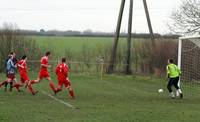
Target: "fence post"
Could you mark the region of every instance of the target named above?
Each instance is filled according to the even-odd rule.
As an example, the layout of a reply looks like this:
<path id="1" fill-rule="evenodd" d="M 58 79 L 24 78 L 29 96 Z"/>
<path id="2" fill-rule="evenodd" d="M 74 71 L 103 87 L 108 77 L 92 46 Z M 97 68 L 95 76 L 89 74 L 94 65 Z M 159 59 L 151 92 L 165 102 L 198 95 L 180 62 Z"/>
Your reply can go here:
<path id="1" fill-rule="evenodd" d="M 103 80 L 103 76 L 104 64 L 104 60 L 102 59 L 100 60 L 101 64 L 101 80 Z"/>
<path id="2" fill-rule="evenodd" d="M 75 63 L 76 71 L 77 76 L 78 74 L 78 63 Z"/>

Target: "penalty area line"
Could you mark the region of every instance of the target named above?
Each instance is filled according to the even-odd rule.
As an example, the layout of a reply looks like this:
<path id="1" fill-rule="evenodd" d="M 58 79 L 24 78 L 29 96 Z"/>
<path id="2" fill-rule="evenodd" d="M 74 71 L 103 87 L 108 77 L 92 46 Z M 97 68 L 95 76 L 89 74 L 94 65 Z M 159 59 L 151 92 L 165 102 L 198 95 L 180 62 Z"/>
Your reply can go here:
<path id="1" fill-rule="evenodd" d="M 77 108 L 70 104 L 66 102 L 64 102 L 64 101 L 59 99 L 55 97 L 50 94 L 49 94 L 44 91 L 41 92 L 45 95 L 46 95 L 56 101 L 63 104 L 68 107 L 75 109 L 77 109 Z"/>

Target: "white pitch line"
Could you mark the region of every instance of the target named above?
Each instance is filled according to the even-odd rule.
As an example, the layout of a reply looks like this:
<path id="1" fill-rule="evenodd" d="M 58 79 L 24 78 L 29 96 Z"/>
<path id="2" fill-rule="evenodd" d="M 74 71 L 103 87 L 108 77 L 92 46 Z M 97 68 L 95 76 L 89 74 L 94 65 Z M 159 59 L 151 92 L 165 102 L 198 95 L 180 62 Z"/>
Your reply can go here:
<path id="1" fill-rule="evenodd" d="M 72 105 L 66 102 L 64 102 L 64 101 L 59 99 L 55 97 L 50 94 L 49 94 L 44 91 L 42 91 L 42 93 L 48 96 L 56 101 L 61 103 L 67 106 L 68 107 L 75 109 L 77 108 Z"/>

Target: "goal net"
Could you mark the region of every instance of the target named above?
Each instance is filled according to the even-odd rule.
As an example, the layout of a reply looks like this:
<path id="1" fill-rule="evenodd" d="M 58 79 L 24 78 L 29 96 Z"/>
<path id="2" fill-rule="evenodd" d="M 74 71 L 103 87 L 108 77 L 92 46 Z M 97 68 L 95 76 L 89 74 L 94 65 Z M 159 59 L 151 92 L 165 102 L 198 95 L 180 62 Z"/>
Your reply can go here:
<path id="1" fill-rule="evenodd" d="M 179 84 L 179 86 L 181 82 L 181 86 L 186 96 L 189 96 L 195 94 L 199 91 L 200 91 L 200 54 L 200 36 L 194 36 L 190 37 L 181 37 L 179 38 L 178 59 L 178 66 L 181 68 L 182 72 L 182 73 Z"/>

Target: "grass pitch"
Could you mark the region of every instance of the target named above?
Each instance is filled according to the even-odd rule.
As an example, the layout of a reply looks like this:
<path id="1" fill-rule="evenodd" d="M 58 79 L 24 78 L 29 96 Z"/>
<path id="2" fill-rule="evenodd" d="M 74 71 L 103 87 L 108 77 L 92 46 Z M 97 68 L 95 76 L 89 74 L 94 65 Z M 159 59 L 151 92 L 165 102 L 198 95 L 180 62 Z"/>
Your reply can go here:
<path id="1" fill-rule="evenodd" d="M 193 95 L 186 93 L 184 99 L 169 99 L 167 91 L 165 88 L 166 82 L 160 79 L 150 77 L 134 76 L 110 75 L 105 75 L 101 81 L 99 75 L 81 75 L 71 74 L 70 77 L 74 91 L 75 89 L 76 100 L 69 100 L 68 93 L 65 89 L 60 93 L 55 96 L 56 98 L 81 109 L 73 109 L 61 103 L 42 93 L 43 91 L 54 96 L 48 85 L 46 80 L 41 81 L 41 83 L 35 85 L 34 88 L 40 91 L 35 97 L 30 94 L 23 88 L 24 92 L 19 93 L 14 90 L 11 92 L 4 92 L 2 87 L 0 90 L 0 121 L 3 122 L 117 122 L 150 121 L 169 122 L 184 121 L 186 122 L 199 121 L 200 117 L 199 105 L 200 97 L 200 92 L 199 87 L 190 88 L 190 85 L 184 84 L 184 88 L 183 91 L 188 92 L 194 92 Z M 30 73 L 31 79 L 35 79 L 38 74 Z M 164 88 L 164 93 L 159 93 L 156 91 L 160 88 Z M 56 79 L 54 75 L 52 75 L 52 79 L 56 84 Z M 5 78 L 3 73 L 0 77 L 2 81 Z"/>

